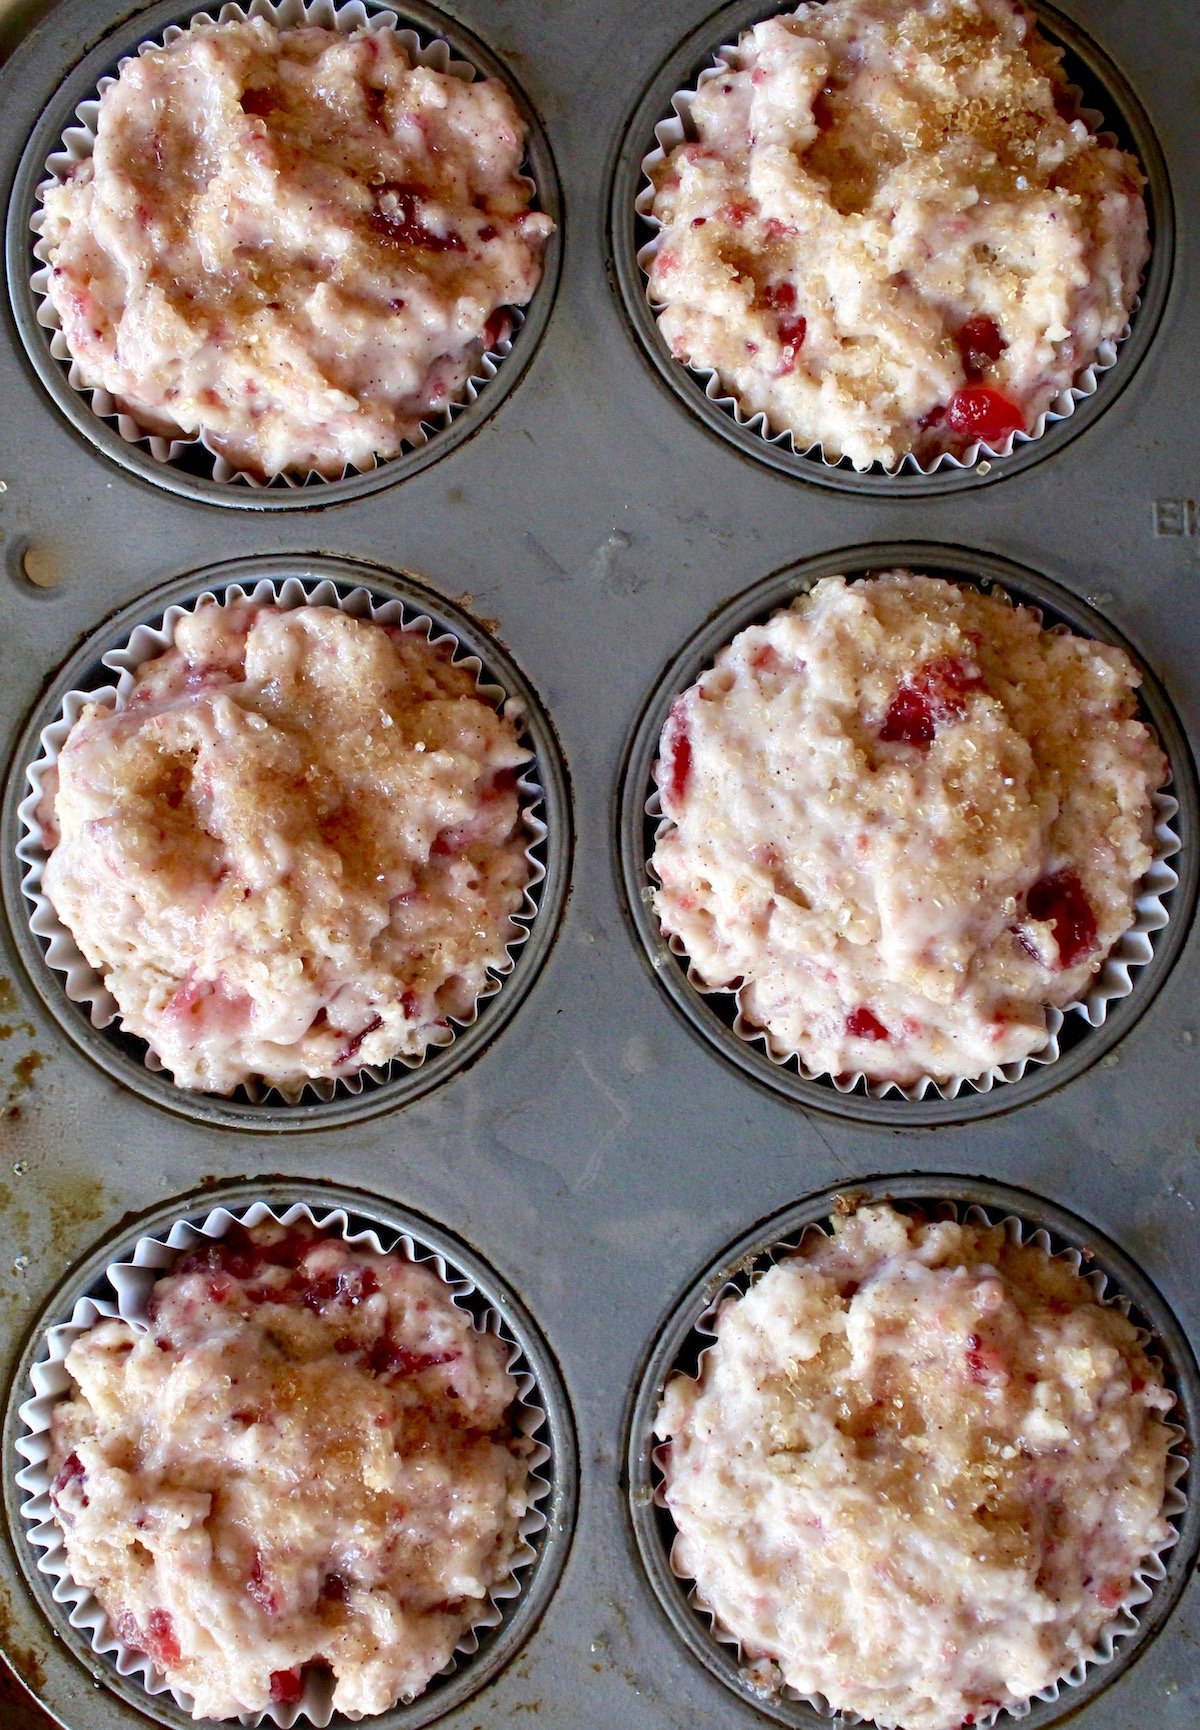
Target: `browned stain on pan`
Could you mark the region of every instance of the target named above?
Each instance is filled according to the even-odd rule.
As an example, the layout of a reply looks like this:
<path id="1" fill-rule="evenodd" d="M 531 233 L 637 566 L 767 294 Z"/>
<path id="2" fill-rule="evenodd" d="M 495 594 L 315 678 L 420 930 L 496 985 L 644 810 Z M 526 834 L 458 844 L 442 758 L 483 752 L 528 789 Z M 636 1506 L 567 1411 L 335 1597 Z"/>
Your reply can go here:
<path id="1" fill-rule="evenodd" d="M 4 1709 L 2 1719 L 6 1730 L 12 1723 L 12 1730 L 42 1730 L 51 1723 L 35 1706 L 16 1678 L 37 1696 L 45 1689 L 45 1676 L 42 1658 L 33 1646 L 19 1636 L 8 1592 L 0 1587 L 0 1667 L 0 1704 Z"/>
<path id="2" fill-rule="evenodd" d="M 0 1067 L 7 1072 L 6 1079 L 0 1079 L 0 1105 L 7 1114 L 19 1113 L 19 1101 L 32 1088 L 34 1075 L 48 1060 L 48 1055 L 32 1046 L 38 1035 L 35 1024 L 23 1015 L 15 988 L 11 980 L 0 975 Z M 12 1042 L 16 1042 L 14 1055 Z"/>

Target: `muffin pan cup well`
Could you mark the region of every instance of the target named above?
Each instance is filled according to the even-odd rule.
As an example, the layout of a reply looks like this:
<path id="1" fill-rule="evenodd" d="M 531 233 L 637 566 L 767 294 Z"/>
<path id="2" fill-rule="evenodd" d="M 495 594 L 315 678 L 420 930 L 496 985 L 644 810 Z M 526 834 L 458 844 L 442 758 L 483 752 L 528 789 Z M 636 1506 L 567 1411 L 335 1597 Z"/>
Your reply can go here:
<path id="1" fill-rule="evenodd" d="M 1199 873 L 1195 847 L 1197 795 L 1193 765 L 1181 728 L 1162 690 L 1134 651 L 1094 610 L 1046 578 L 992 555 L 925 543 L 882 543 L 832 552 L 787 568 L 758 583 L 718 611 L 671 661 L 644 708 L 626 752 L 619 799 L 619 846 L 626 911 L 655 979 L 694 1031 L 748 1075 L 803 1105 L 873 1123 L 927 1125 L 975 1120 L 1042 1096 L 1100 1058 L 1130 1029 L 1164 979 L 1187 934 Z M 663 934 L 651 901 L 654 879 L 650 861 L 657 835 L 665 825 L 653 774 L 660 736 L 673 699 L 711 666 L 718 652 L 747 625 L 764 622 L 823 577 L 840 573 L 851 578 L 898 567 L 995 590 L 1039 610 L 1047 627 L 1065 623 L 1077 634 L 1117 643 L 1130 654 L 1144 674 L 1138 693 L 1141 717 L 1151 724 L 1171 765 L 1171 780 L 1154 798 L 1154 859 L 1135 900 L 1135 924 L 1113 949 L 1083 1002 L 1049 1013 L 1048 1043 L 1029 1059 L 989 1071 L 976 1082 L 956 1078 L 942 1084 L 927 1078 L 911 1087 L 809 1073 L 795 1055 L 776 1048 L 769 1034 L 741 1018 L 736 989 L 708 988 L 697 980 L 681 942 Z"/>
<path id="2" fill-rule="evenodd" d="M 246 561 L 202 571 L 168 586 L 106 624 L 61 671 L 31 719 L 9 778 L 5 821 L 4 888 L 11 922 L 38 989 L 66 1032 L 111 1074 L 158 1103 L 203 1121 L 271 1129 L 309 1127 L 315 1122 L 347 1122 L 413 1099 L 468 1062 L 507 1020 L 529 987 L 551 943 L 569 868 L 569 803 L 563 769 L 550 728 L 532 691 L 507 656 L 458 610 L 403 578 L 331 559 Z M 419 1058 L 396 1058 L 386 1066 L 370 1066 L 343 1081 L 315 1081 L 285 1093 L 253 1078 L 228 1098 L 177 1087 L 142 1041 L 123 1031 L 115 1001 L 41 891 L 41 869 L 47 856 L 37 815 L 43 778 L 85 701 L 101 699 L 123 707 L 135 667 L 168 647 L 176 619 L 207 595 L 210 599 L 272 601 L 286 609 L 312 602 L 454 642 L 456 661 L 475 671 L 479 695 L 515 718 L 532 759 L 518 780 L 529 873 L 522 906 L 511 920 L 512 933 L 469 1017 L 448 1026 Z"/>
<path id="3" fill-rule="evenodd" d="M 53 1407 L 72 1387 L 62 1362 L 74 1339 L 104 1316 L 119 1315 L 144 1332 L 146 1303 L 155 1279 L 190 1249 L 223 1237 L 235 1220 L 251 1227 L 273 1217 L 286 1225 L 304 1221 L 362 1247 L 427 1265 L 445 1282 L 456 1305 L 471 1314 L 476 1331 L 494 1334 L 509 1346 L 508 1366 L 520 1389 L 513 1415 L 514 1435 L 527 1437 L 531 1503 L 520 1524 L 511 1574 L 492 1589 L 477 1620 L 461 1637 L 447 1666 L 412 1703 L 400 1703 L 369 1721 L 389 1730 L 415 1730 L 467 1700 L 522 1644 L 549 1601 L 570 1543 L 576 1480 L 574 1430 L 561 1378 L 535 1324 L 497 1275 L 462 1244 L 419 1217 L 334 1185 L 277 1182 L 243 1184 L 166 1204 L 100 1247 L 61 1285 L 40 1319 L 11 1392 L 5 1423 L 5 1496 L 24 1575 L 61 1640 L 93 1672 L 99 1664 L 108 1688 L 133 1710 L 167 1726 L 191 1725 L 190 1700 L 171 1689 L 150 1660 L 121 1641 L 92 1592 L 74 1583 L 48 1499 L 49 1426 Z M 240 1723 L 328 1725 L 332 1718 L 327 1689 L 318 1676 L 309 1675 L 301 1702 L 241 1716 Z"/>
<path id="4" fill-rule="evenodd" d="M 1174 247 L 1173 202 L 1164 159 L 1149 118 L 1122 73 L 1086 32 L 1044 0 L 1026 0 L 1045 37 L 1065 50 L 1064 68 L 1079 99 L 1079 113 L 1092 132 L 1114 139 L 1138 158 L 1147 181 L 1145 192 L 1152 250 L 1128 328 L 1115 342 L 1102 344 L 1098 357 L 1039 419 L 1032 433 L 1010 436 L 996 449 L 976 442 L 959 458 L 944 454 L 924 468 L 910 454 L 894 471 L 877 464 L 858 472 L 848 459 L 827 459 L 818 443 L 804 449 L 789 430 L 772 429 L 763 413 L 746 413 L 713 370 L 686 366 L 674 358 L 659 328 L 657 311 L 648 294 L 648 271 L 660 228 L 650 215 L 652 196 L 648 167 L 691 137 L 691 102 L 699 85 L 737 64 L 739 35 L 764 19 L 796 8 L 763 7 L 762 0 L 735 0 L 695 29 L 658 69 L 628 120 L 611 187 L 608 236 L 615 279 L 625 318 L 658 376 L 705 426 L 746 455 L 802 480 L 850 492 L 899 497 L 956 491 L 1013 474 L 1050 455 L 1087 428 L 1118 395 L 1152 341 L 1170 288 Z"/>
<path id="5" fill-rule="evenodd" d="M 806 484 L 710 431 L 639 353 L 603 267 L 614 159 L 627 150 L 631 207 L 647 144 L 630 145 L 623 123 L 653 72 L 721 0 L 607 0 L 602 14 L 582 0 L 454 0 L 452 11 L 511 67 L 545 119 L 567 210 L 565 270 L 535 360 L 497 414 L 405 483 L 294 517 L 271 509 L 217 510 L 111 458 L 75 427 L 40 379 L 9 312 L 0 354 L 0 591 L 0 780 L 12 762 L 20 787 L 0 809 L 12 923 L 0 918 L 0 1092 L 0 1394 L 16 1376 L 23 1399 L 33 1343 L 146 1228 L 245 1201 L 337 1205 L 310 1173 L 353 1188 L 361 1212 L 394 1221 L 393 1207 L 445 1224 L 503 1276 L 545 1332 L 571 1396 L 579 1439 L 579 1523 L 557 1590 L 531 1637 L 475 1698 L 445 1710 L 444 1730 L 761 1730 L 772 1721 L 688 1651 L 658 1606 L 633 1542 L 623 1467 L 626 1417 L 645 1362 L 679 1296 L 742 1234 L 804 1196 L 881 1172 L 983 1173 L 1076 1211 L 1125 1248 L 1171 1305 L 1195 1351 L 1200 1339 L 1195 1242 L 1200 1206 L 1200 940 L 1194 928 L 1188 757 L 1176 760 L 1181 880 L 1157 943 L 1171 965 L 1151 1000 L 1138 988 L 1055 1064 L 975 1102 L 849 1101 L 815 1086 L 803 1103 L 745 1066 L 742 1042 L 723 1061 L 663 992 L 624 910 L 615 791 L 635 717 L 683 643 L 753 583 L 829 549 L 834 571 L 859 547 L 864 567 L 918 554 L 878 542 L 925 542 L 969 576 L 976 545 L 1051 575 L 1131 638 L 1167 691 L 1192 753 L 1200 740 L 1195 432 L 1200 275 L 1176 270 L 1157 333 L 1137 368 L 1115 367 L 1101 382 L 1111 406 L 1051 456 L 1053 430 L 1005 486 L 944 491 L 907 476 L 867 493 Z M 143 1091 L 141 1052 L 117 1056 L 81 1013 L 94 1061 L 59 1024 L 63 985 L 30 940 L 12 822 L 40 741 L 27 723 L 87 636 L 111 619 L 113 648 L 149 616 L 165 579 L 200 566 L 199 583 L 246 582 L 246 554 L 279 576 L 303 573 L 318 550 L 352 562 L 345 584 L 384 592 L 381 568 L 404 569 L 484 617 L 541 697 L 569 763 L 579 846 L 564 915 L 545 899 L 521 963 L 485 1011 L 502 1014 L 544 929 L 561 933 L 502 1036 L 436 1088 L 431 1058 L 410 1105 L 287 1113 L 296 1135 L 238 1134 L 262 1108 L 193 1117 Z M 1190 171 L 1195 95 L 1179 68 L 1200 58 L 1200 9 L 1169 0 L 1155 6 L 1055 0 L 1122 70 L 1151 118 L 1167 163 L 1181 232 L 1200 233 L 1200 178 Z M 15 1506 L 0 1545 L 0 1645 L 51 1718 L 69 1730 L 133 1730 L 151 1720 L 107 1685 L 107 1662 L 65 1640 L 27 1578 L 24 1530 Z M 126 13 L 114 0 L 56 0 L 0 69 L 0 204 L 46 107 Z M 1200 1582 L 1194 1576 L 1142 1659 L 1074 1713 L 1077 1730 L 1195 1730 L 1200 1721 Z M 118 30 L 130 51 L 184 14 L 179 4 L 146 6 Z M 706 25 L 645 131 L 729 33 Z M 72 113 L 114 61 L 99 53 L 37 159 L 29 195 Z M 5 1730 L 45 1730 L 33 1702 L 0 1711 Z M 486 636 L 454 628 L 496 678 Z M 1125 1032 L 1097 1063 L 1081 1062 L 1084 1044 Z M 450 611 L 421 587 L 414 606 L 449 624 Z M 1030 1199 L 1004 1209 L 1049 1224 L 1050 1210 Z M 19 259 L 27 278 L 33 238 L 21 216 Z M 329 485 L 300 491 L 317 508 L 338 498 Z M 638 872 L 644 863 L 645 812 L 638 797 Z M 981 1186 L 960 1176 L 955 1193 L 983 1201 Z"/>
<path id="6" fill-rule="evenodd" d="M 356 498 L 415 474 L 471 436 L 514 387 L 532 356 L 549 317 L 560 269 L 562 210 L 554 161 L 538 116 L 508 71 L 482 43 L 456 21 L 421 3 L 393 8 L 374 0 L 253 0 L 201 8 L 169 0 L 120 24 L 69 76 L 41 118 L 23 154 L 8 213 L 7 272 L 17 328 L 42 383 L 76 430 L 123 467 L 178 494 L 230 506 L 257 509 L 302 508 Z M 416 63 L 471 81 L 475 74 L 494 78 L 509 91 L 528 130 L 524 172 L 534 190 L 533 207 L 546 212 L 556 224 L 544 250 L 541 280 L 526 308 L 509 308 L 512 334 L 483 354 L 455 400 L 396 455 L 362 471 L 349 467 L 341 477 L 280 475 L 267 480 L 236 470 L 200 436 L 173 438 L 148 430 L 106 391 L 85 385 L 63 338 L 57 312 L 46 294 L 48 265 L 39 241 L 42 190 L 93 149 L 99 97 L 128 57 L 173 40 L 196 18 L 227 21 L 260 16 L 281 26 L 316 25 L 346 33 L 365 26 L 397 29 Z"/>
<path id="7" fill-rule="evenodd" d="M 885 1199 L 939 1218 L 1005 1223 L 1018 1239 L 1070 1258 L 1103 1302 L 1116 1304 L 1147 1337 L 1146 1348 L 1177 1402 L 1164 1418 L 1175 1434 L 1167 1462 L 1166 1514 L 1173 1535 L 1146 1559 L 1098 1651 L 1032 1699 L 1026 1712 L 995 1713 L 981 1724 L 1019 1722 L 1035 1730 L 1060 1722 L 1103 1690 L 1137 1659 L 1161 1629 L 1183 1590 L 1200 1549 L 1200 1504 L 1191 1481 L 1191 1449 L 1200 1419 L 1200 1373 L 1187 1339 L 1157 1290 L 1120 1249 L 1083 1220 L 1033 1194 L 986 1180 L 924 1172 L 867 1179 L 813 1195 L 764 1221 L 736 1241 L 700 1276 L 667 1318 L 648 1358 L 630 1411 L 627 1441 L 628 1496 L 634 1543 L 659 1607 L 691 1653 L 726 1686 L 765 1717 L 795 1730 L 818 1730 L 838 1716 L 822 1697 L 799 1697 L 791 1689 L 765 1694 L 745 1668 L 740 1644 L 695 1599 L 692 1582 L 676 1573 L 671 1561 L 675 1525 L 663 1497 L 663 1454 L 653 1431 L 665 1384 L 676 1372 L 695 1377 L 715 1339 L 712 1322 L 720 1302 L 747 1290 L 762 1273 L 845 1208 Z"/>

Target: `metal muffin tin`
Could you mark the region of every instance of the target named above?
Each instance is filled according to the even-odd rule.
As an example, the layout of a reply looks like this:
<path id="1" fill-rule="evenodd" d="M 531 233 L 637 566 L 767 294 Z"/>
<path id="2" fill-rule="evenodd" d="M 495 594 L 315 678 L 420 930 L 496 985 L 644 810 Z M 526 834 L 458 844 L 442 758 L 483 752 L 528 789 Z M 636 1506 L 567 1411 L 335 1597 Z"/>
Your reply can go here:
<path id="1" fill-rule="evenodd" d="M 691 1033 L 651 975 L 628 917 L 619 856 L 618 780 L 635 723 L 663 670 L 731 600 L 806 561 L 896 542 L 927 542 L 1040 572 L 1130 643 L 1163 690 L 1191 755 L 1200 743 L 1200 527 L 1194 457 L 1200 281 L 1193 269 L 1169 271 L 1141 359 L 1100 379 L 1105 406 L 964 490 L 898 486 L 854 492 L 813 484 L 746 453 L 701 419 L 650 365 L 628 326 L 609 229 L 615 176 L 634 172 L 628 124 L 664 64 L 694 35 L 696 62 L 729 31 L 696 0 L 660 4 L 452 0 L 454 17 L 509 69 L 543 123 L 561 177 L 564 245 L 561 285 L 531 364 L 468 438 L 430 442 L 419 467 L 345 499 L 329 485 L 287 493 L 289 508 L 228 510 L 149 484 L 88 440 L 46 391 L 6 307 L 0 354 L 0 725 L 10 768 L 28 721 L 85 638 L 168 582 L 257 554 L 304 569 L 318 553 L 403 573 L 474 618 L 530 681 L 563 748 L 574 804 L 572 887 L 553 948 L 511 1019 L 473 1060 L 409 1103 L 356 1122 L 257 1136 L 212 1117 L 190 1120 L 130 1087 L 66 1038 L 8 932 L 0 933 L 0 1292 L 6 1397 L 48 1302 L 145 1216 L 199 1210 L 233 1181 L 300 1197 L 323 1181 L 358 1191 L 363 1212 L 412 1211 L 473 1249 L 525 1306 L 559 1364 L 579 1440 L 579 1502 L 561 1579 L 524 1646 L 468 1701 L 446 1704 L 451 1730 L 547 1723 L 563 1730 L 678 1730 L 698 1723 L 753 1730 L 768 1721 L 682 1646 L 650 1583 L 633 1537 L 625 1452 L 631 1403 L 675 1302 L 727 1248 L 801 1198 L 877 1176 L 957 1174 L 969 1199 L 985 1176 L 1074 1213 L 1116 1244 L 1161 1295 L 1193 1349 L 1200 1339 L 1198 1085 L 1200 960 L 1189 914 L 1172 913 L 1173 963 L 1113 1044 L 1035 1098 L 1010 1085 L 998 1113 L 931 1125 L 907 1110 L 871 1123 L 760 1084 Z M 1191 90 L 1178 69 L 1200 58 L 1200 16 L 1177 0 L 1147 9 L 1107 0 L 1063 0 L 1062 15 L 1120 71 L 1161 146 L 1181 246 L 1200 226 Z M 130 13 L 115 0 L 61 0 L 0 70 L 0 187 L 7 208 L 25 147 L 65 79 L 118 28 L 122 41 L 155 34 L 177 5 Z M 0 1545 L 0 1645 L 57 1721 L 72 1730 L 124 1730 L 153 1720 L 92 1677 L 30 1591 L 10 1531 Z M 1191 1730 L 1200 1719 L 1200 1589 L 1192 1577 L 1156 1636 L 1073 1715 L 1082 1730 Z"/>

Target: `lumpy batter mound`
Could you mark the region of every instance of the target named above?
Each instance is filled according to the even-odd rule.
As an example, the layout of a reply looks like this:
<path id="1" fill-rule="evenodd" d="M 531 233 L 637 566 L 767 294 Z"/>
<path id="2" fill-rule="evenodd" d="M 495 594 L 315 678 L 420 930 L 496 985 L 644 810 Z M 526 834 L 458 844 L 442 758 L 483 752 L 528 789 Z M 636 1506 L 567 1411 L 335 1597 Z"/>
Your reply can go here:
<path id="1" fill-rule="evenodd" d="M 514 724 L 477 693 L 472 672 L 452 660 L 451 644 L 326 608 L 208 604 L 179 619 L 171 649 L 140 666 L 126 707 L 85 706 L 44 784 L 43 811 L 50 853 L 42 879 L 46 896 L 116 1000 L 125 1028 L 145 1040 L 181 1086 L 226 1093 L 253 1076 L 289 1089 L 315 1078 L 341 1079 L 399 1055 L 416 1057 L 472 1009 L 493 968 L 503 968 L 531 872 L 517 786 L 518 767 L 529 760 Z"/>
<path id="2" fill-rule="evenodd" d="M 925 462 L 946 451 L 960 455 L 977 441 L 1006 449 L 1017 431 L 1026 432 L 1126 326 L 1149 250 L 1142 175 L 1132 156 L 1100 142 L 1076 115 L 1060 57 L 1015 0 L 826 0 L 761 24 L 741 37 L 734 66 L 703 82 L 692 104 L 692 136 L 654 168 L 653 217 L 660 226 L 648 287 L 673 354 L 688 365 L 713 370 L 747 415 L 763 412 L 773 432 L 790 429 L 801 449 L 820 444 L 827 459 L 895 467 L 909 451 Z"/>
<path id="3" fill-rule="evenodd" d="M 744 1297 L 723 1303 L 699 1382 L 677 1375 L 668 1385 L 656 1427 L 667 1448 L 665 1499 L 679 1531 L 672 1562 L 723 1630 L 737 1638 L 753 1679 L 769 1690 L 785 1684 L 892 1730 L 955 1730 L 1027 1701 L 1090 1655 L 1129 1594 L 1134 1575 L 1170 1535 L 1162 1514 L 1170 1433 L 1159 1417 L 1172 1403 L 1130 1323 L 1060 1260 L 1011 1239 L 1002 1227 L 916 1222 L 883 1205 L 866 1207 L 767 1272 Z"/>
<path id="4" fill-rule="evenodd" d="M 743 1018 L 813 1072 L 911 1083 L 972 1076 L 1028 1056 L 1047 1041 L 1047 1009 L 1079 1000 L 1134 917 L 1134 894 L 1152 859 L 1153 793 L 1167 779 L 1168 767 L 1152 733 L 1136 716 L 1137 669 L 1120 648 L 1042 627 L 1034 611 L 949 581 L 897 570 L 865 581 L 825 578 L 788 610 L 739 634 L 700 681 L 677 698 L 663 732 L 656 774 L 668 825 L 654 848 L 655 906 L 664 930 L 679 939 L 703 985 L 736 990 Z"/>
<path id="5" fill-rule="evenodd" d="M 531 209 L 531 185 L 520 174 L 526 130 L 508 93 L 494 80 L 468 81 L 412 63 L 396 31 L 364 28 L 349 35 L 314 27 L 281 30 L 254 19 L 195 26 L 167 46 L 135 56 L 101 97 L 94 152 L 44 193 L 43 245 L 50 267 L 48 291 L 84 385 L 103 388 L 149 432 L 203 437 L 236 468 L 262 476 L 315 471 L 332 478 L 395 454 L 460 394 L 483 353 L 511 334 L 507 308 L 527 303 L 537 286 L 550 219 Z"/>
<path id="6" fill-rule="evenodd" d="M 171 1685 L 193 1696 L 196 1717 L 226 1718 L 300 1700 L 309 1665 L 332 1675 L 334 1710 L 372 1715 L 421 1692 L 483 1612 L 490 1589 L 509 1576 L 528 1499 L 528 1444 L 512 1432 L 511 1411 L 518 1394 L 502 1341 L 478 1331 L 430 1268 L 367 1251 L 304 1228 L 269 1224 L 231 1232 L 185 1256 L 149 1295 L 149 1331 L 135 1332 L 125 1321 L 104 1320 L 76 1340 L 65 1361 L 76 1391 L 53 1411 L 51 1499 L 74 1581 L 93 1590 L 121 1641 L 149 1656 Z"/>

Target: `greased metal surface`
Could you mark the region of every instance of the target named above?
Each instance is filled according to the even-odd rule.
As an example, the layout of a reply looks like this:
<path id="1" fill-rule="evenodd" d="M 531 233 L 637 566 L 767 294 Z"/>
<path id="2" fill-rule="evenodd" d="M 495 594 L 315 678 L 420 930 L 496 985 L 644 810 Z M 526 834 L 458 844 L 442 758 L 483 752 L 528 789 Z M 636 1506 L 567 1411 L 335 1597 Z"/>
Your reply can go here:
<path id="1" fill-rule="evenodd" d="M 512 70 L 544 122 L 563 188 L 563 277 L 546 332 L 523 377 L 476 433 L 411 477 L 353 501 L 279 513 L 225 511 L 165 493 L 109 461 L 70 426 L 30 368 L 6 304 L 0 353 L 1 719 L 6 759 L 41 693 L 87 632 L 166 581 L 248 554 L 340 555 L 410 572 L 493 631 L 541 698 L 563 748 L 574 796 L 573 888 L 556 943 L 526 1001 L 477 1061 L 408 1106 L 357 1124 L 274 1137 L 184 1121 L 120 1085 L 66 1040 L 30 985 L 8 934 L 0 937 L 0 1304 L 9 1381 L 41 1306 L 100 1241 L 211 1181 L 281 1173 L 298 1194 L 306 1177 L 335 1180 L 426 1216 L 471 1244 L 527 1306 L 560 1365 L 580 1438 L 580 1510 L 561 1582 L 533 1636 L 482 1693 L 443 1720 L 457 1730 L 540 1721 L 569 1729 L 763 1724 L 687 1653 L 661 1611 L 636 1554 L 622 1473 L 626 1418 L 645 1361 L 683 1292 L 758 1220 L 816 1191 L 889 1171 L 982 1173 L 1067 1207 L 1113 1239 L 1160 1291 L 1193 1344 L 1200 1338 L 1200 1280 L 1195 1271 L 1200 958 L 1190 935 L 1154 998 L 1117 1044 L 1049 1094 L 975 1122 L 920 1129 L 902 1117 L 877 1127 L 789 1101 L 735 1070 L 686 1028 L 649 971 L 625 914 L 617 869 L 616 784 L 633 725 L 669 661 L 733 597 L 798 561 L 871 542 L 934 541 L 1008 558 L 1045 575 L 1100 612 L 1161 682 L 1195 754 L 1200 735 L 1195 434 L 1200 286 L 1188 251 L 1200 217 L 1200 191 L 1191 172 L 1194 92 L 1180 70 L 1200 57 L 1200 20 L 1184 5 L 1065 0 L 1062 9 L 1118 66 L 1146 111 L 1162 148 L 1175 206 L 1178 248 L 1157 334 L 1119 395 L 1076 438 L 1009 477 L 933 499 L 838 493 L 775 471 L 710 433 L 650 369 L 613 291 L 606 237 L 611 182 L 629 118 L 660 66 L 704 19 L 705 5 L 460 0 L 450 10 Z M 1073 1717 L 1085 1730 L 1188 1729 L 1200 1719 L 1200 1591 L 1194 1579 L 1145 1655 Z M 7 1537 L 0 1547 L 0 1644 L 70 1730 L 103 1730 L 146 1722 L 65 1651 L 23 1586 Z M 19 154 L 63 77 L 127 11 L 113 0 L 60 4 L 0 71 L 0 168 L 5 206 Z"/>

